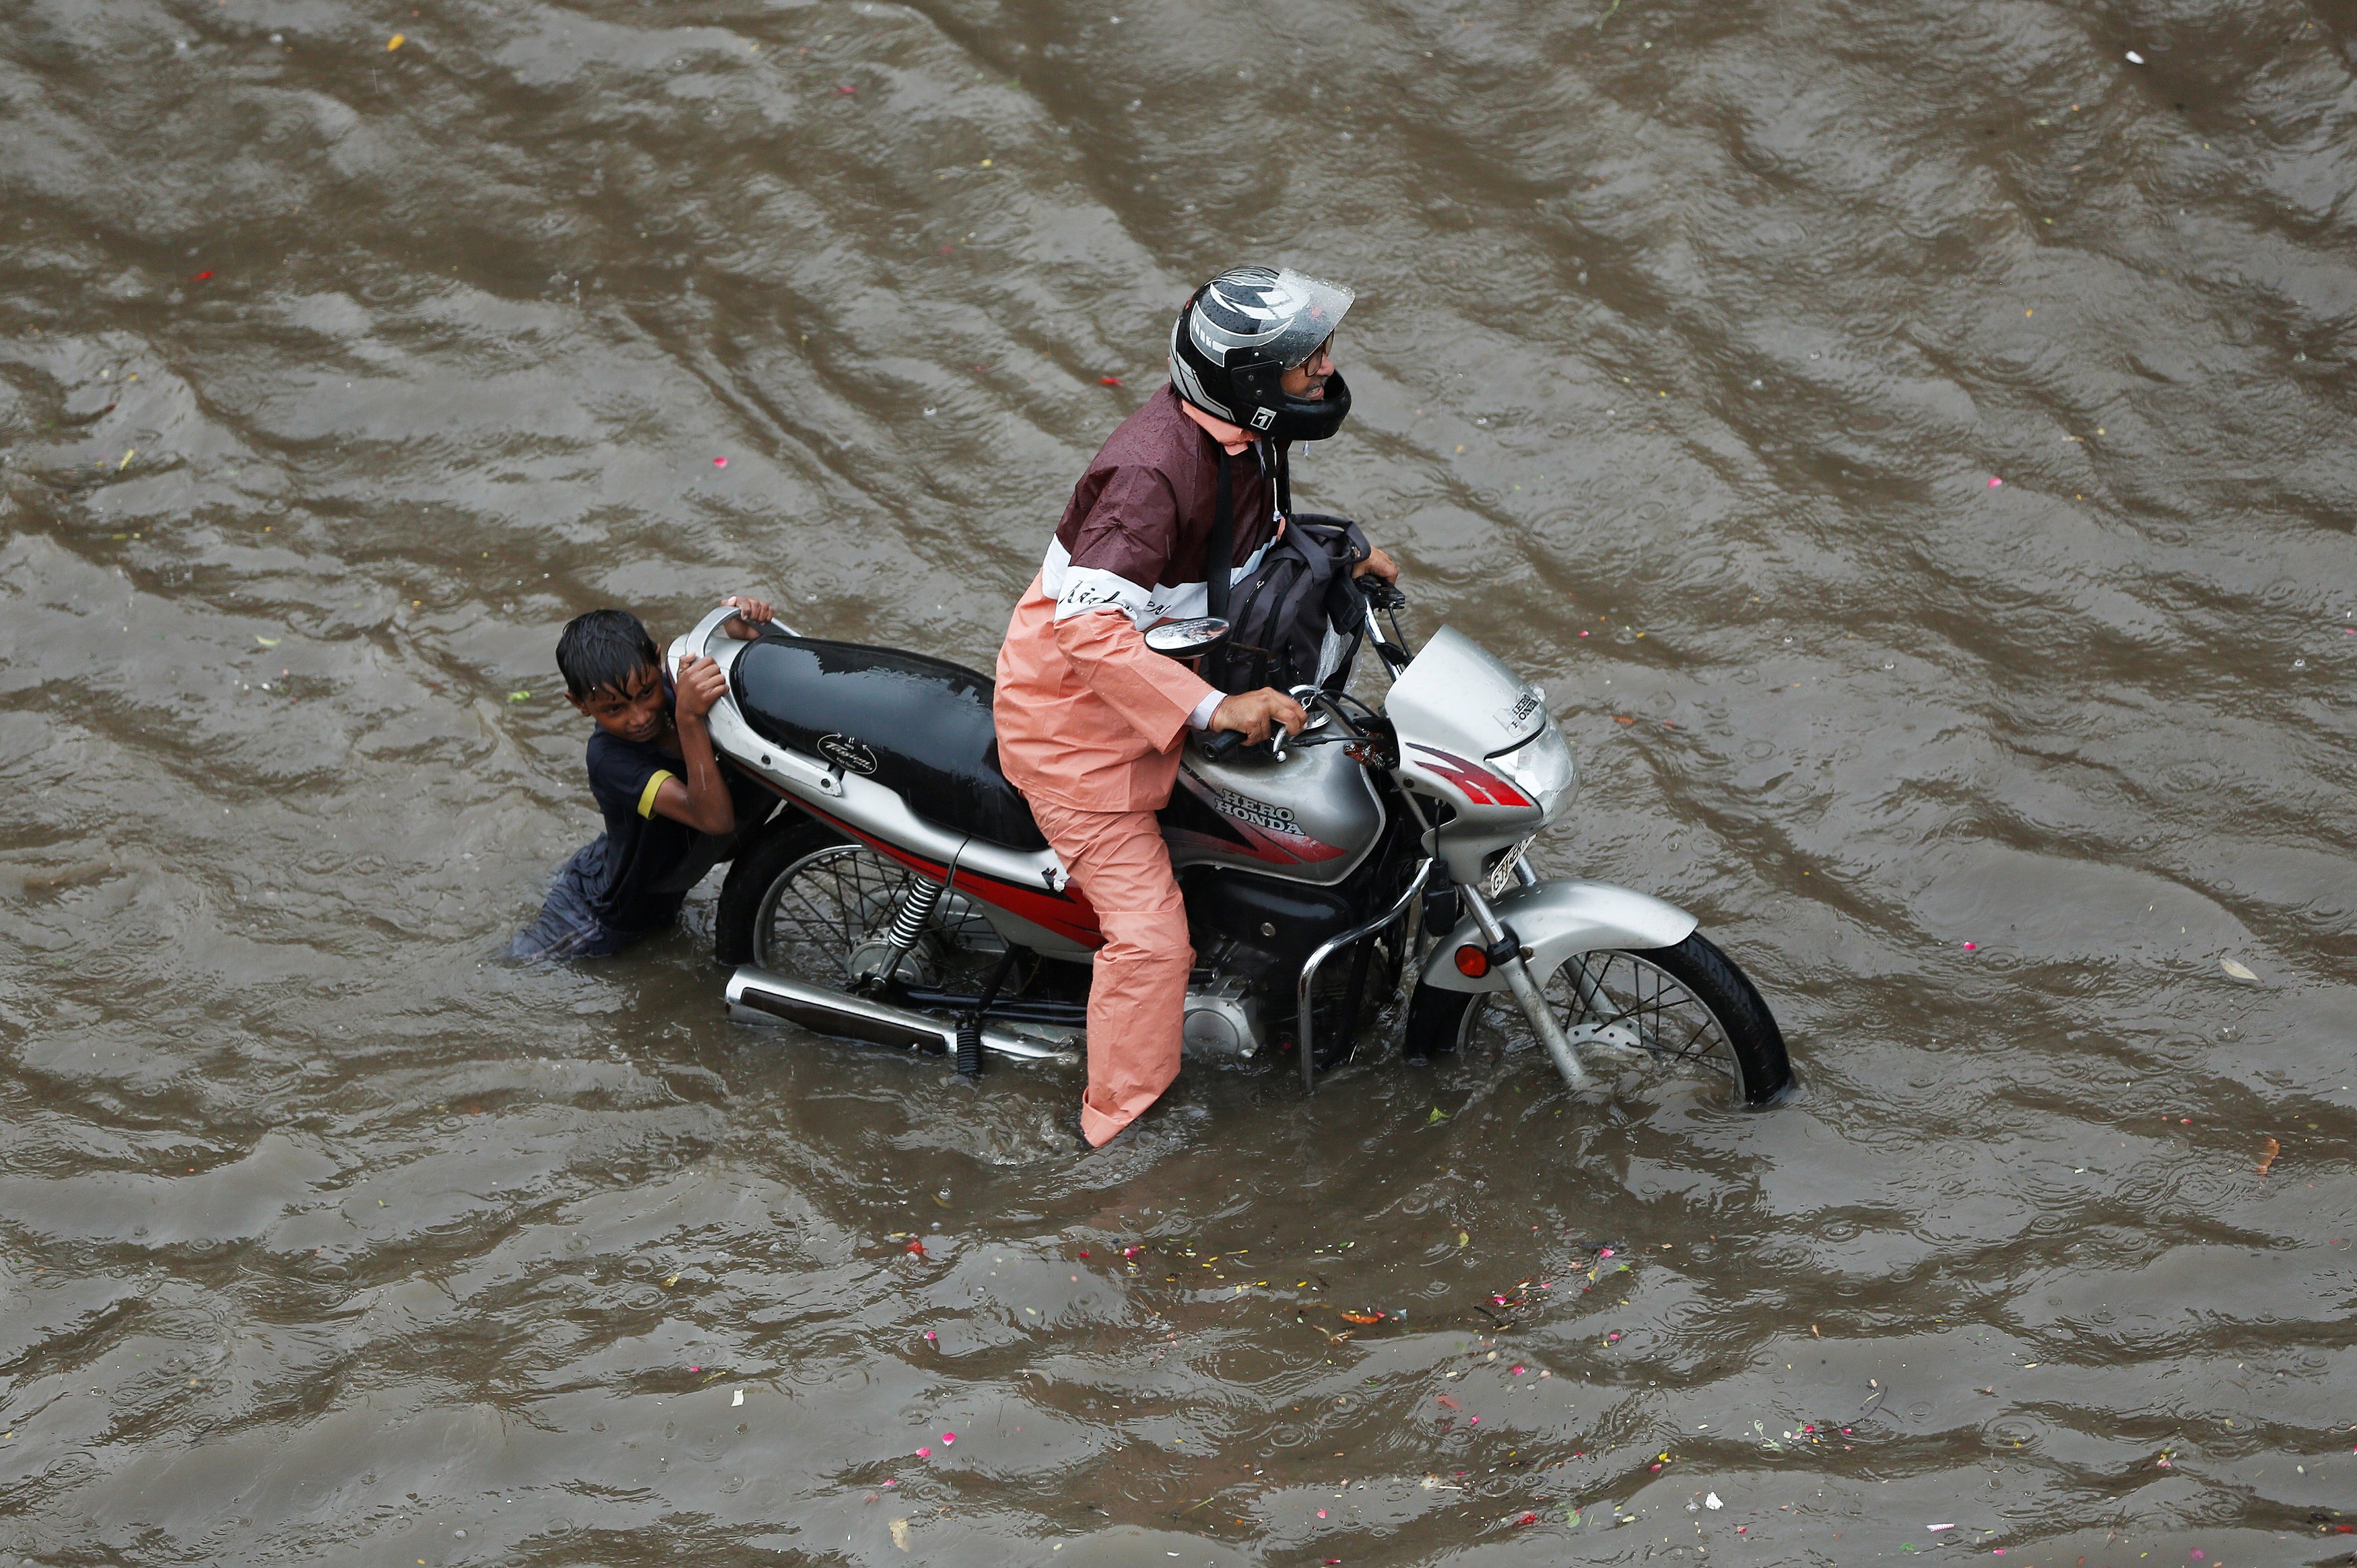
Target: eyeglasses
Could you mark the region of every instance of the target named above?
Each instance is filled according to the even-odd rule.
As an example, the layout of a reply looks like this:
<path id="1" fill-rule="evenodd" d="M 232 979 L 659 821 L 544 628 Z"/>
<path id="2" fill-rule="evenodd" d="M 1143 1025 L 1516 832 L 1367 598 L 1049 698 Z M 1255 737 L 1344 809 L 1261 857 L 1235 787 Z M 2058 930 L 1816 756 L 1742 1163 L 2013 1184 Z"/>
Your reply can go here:
<path id="1" fill-rule="evenodd" d="M 1296 369 L 1316 365 L 1321 359 L 1330 361 L 1335 343 L 1336 334 L 1330 334 L 1308 354 L 1289 368 Z"/>

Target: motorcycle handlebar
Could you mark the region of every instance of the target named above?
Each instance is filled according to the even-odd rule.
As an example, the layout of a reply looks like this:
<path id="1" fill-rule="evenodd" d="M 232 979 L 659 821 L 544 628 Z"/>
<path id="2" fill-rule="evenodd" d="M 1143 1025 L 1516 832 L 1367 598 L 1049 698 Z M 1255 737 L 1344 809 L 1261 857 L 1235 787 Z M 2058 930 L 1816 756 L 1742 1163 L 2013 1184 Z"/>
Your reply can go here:
<path id="1" fill-rule="evenodd" d="M 1373 608 L 1389 611 L 1404 607 L 1407 602 L 1406 596 L 1396 585 L 1370 572 L 1355 578 L 1353 583 Z"/>
<path id="2" fill-rule="evenodd" d="M 1208 759 L 1222 762 L 1229 760 L 1252 745 L 1242 731 L 1222 730 L 1209 734 L 1201 743 L 1201 749 Z M 1282 761 L 1286 755 L 1286 733 L 1281 726 L 1273 726 L 1268 739 L 1259 745 L 1258 749 L 1275 760 Z"/>

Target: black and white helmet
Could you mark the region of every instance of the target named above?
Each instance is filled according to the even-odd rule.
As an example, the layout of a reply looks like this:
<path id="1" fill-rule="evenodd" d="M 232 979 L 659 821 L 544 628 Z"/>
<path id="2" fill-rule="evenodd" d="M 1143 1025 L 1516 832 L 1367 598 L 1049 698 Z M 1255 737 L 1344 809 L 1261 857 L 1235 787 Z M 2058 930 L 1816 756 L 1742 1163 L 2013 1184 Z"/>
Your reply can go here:
<path id="1" fill-rule="evenodd" d="M 1350 412 L 1351 392 L 1339 372 L 1327 379 L 1320 399 L 1287 397 L 1279 384 L 1283 372 L 1307 361 L 1329 339 L 1355 298 L 1352 290 L 1286 269 L 1240 267 L 1223 272 L 1191 295 L 1173 326 L 1169 373 L 1182 399 L 1216 418 L 1278 441 L 1319 440 L 1333 435 Z"/>

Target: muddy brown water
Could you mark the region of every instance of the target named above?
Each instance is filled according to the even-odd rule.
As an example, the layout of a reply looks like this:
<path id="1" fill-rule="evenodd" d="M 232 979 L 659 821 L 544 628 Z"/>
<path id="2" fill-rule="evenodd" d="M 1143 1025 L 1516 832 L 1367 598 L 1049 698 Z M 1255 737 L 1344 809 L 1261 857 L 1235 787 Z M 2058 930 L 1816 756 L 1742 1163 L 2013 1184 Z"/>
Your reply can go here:
<path id="1" fill-rule="evenodd" d="M 1935 4 L 1062 5 L 16 0 L 0 12 L 0 1553 L 43 1563 L 1851 1563 L 1960 1550 L 2031 1564 L 2344 1562 L 2356 1509 L 2357 820 L 2349 808 L 2357 609 L 2352 27 L 2333 6 Z M 765 591 L 803 627 L 985 662 L 1085 456 L 1154 386 L 1170 311 L 1192 281 L 1260 257 L 1351 281 L 1351 424 L 1299 464 L 1304 498 L 1361 516 L 1405 561 L 1418 628 L 1455 623 L 1546 684 L 1583 766 L 1584 793 L 1541 858 L 1683 901 L 1761 983 L 1792 1038 L 1803 1090 L 1766 1114 L 1727 1114 L 1670 1092 L 1571 1102 L 1526 1058 L 1409 1070 L 1372 1051 L 1306 1103 L 1282 1069 L 1195 1072 L 1130 1146 L 1083 1162 L 1064 1143 L 1071 1076 L 1002 1069 L 972 1094 L 939 1067 L 723 1021 L 705 889 L 682 932 L 610 963 L 527 972 L 493 956 L 593 821 L 551 650 L 566 616 L 619 601 L 671 636 L 722 591 Z"/>

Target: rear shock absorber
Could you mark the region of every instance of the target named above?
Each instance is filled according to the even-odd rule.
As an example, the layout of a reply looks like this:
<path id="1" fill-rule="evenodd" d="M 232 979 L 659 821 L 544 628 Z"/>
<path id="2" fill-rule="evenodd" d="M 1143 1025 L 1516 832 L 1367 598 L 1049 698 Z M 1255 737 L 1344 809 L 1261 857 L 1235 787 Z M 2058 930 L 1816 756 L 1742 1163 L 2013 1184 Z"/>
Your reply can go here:
<path id="1" fill-rule="evenodd" d="M 888 984 L 904 959 L 925 930 L 945 889 L 944 885 L 921 876 L 912 876 L 901 897 L 886 939 L 889 953 L 879 978 Z"/>

